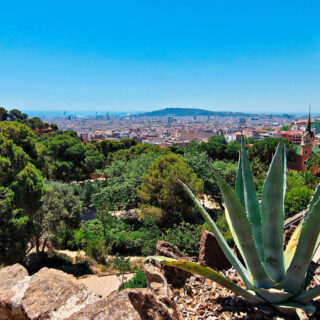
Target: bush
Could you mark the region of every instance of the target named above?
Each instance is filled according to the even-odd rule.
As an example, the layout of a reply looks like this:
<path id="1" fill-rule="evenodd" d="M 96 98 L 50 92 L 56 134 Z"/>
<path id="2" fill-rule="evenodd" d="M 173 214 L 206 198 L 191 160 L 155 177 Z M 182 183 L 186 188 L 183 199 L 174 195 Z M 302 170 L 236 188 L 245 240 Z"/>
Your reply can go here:
<path id="1" fill-rule="evenodd" d="M 133 278 L 123 284 L 119 289 L 120 291 L 129 288 L 146 288 L 147 286 L 145 275 L 144 271 L 141 269 L 139 269 Z"/>
<path id="2" fill-rule="evenodd" d="M 193 224 L 183 222 L 179 225 L 176 225 L 172 228 L 167 229 L 162 236 L 162 240 L 166 241 L 178 247 L 184 255 L 194 256 L 198 256 L 199 252 L 200 244 L 200 239 L 204 229 L 203 225 L 191 225 Z"/>
<path id="3" fill-rule="evenodd" d="M 218 228 L 219 229 L 230 246 L 234 246 L 234 241 L 228 224 L 226 218 L 225 214 L 222 211 L 221 213 L 218 217 L 216 224 Z"/>
<path id="4" fill-rule="evenodd" d="M 285 200 L 285 214 L 286 218 L 290 217 L 306 209 L 309 203 L 313 193 L 313 191 L 304 186 L 300 187 L 295 187 L 290 190 L 286 193 Z"/>

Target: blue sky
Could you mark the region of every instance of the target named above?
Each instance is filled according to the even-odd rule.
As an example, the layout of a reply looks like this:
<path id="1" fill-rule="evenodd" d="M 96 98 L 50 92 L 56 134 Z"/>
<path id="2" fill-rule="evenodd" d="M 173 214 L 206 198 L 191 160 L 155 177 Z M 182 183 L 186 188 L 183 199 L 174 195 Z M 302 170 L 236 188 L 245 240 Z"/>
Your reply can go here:
<path id="1" fill-rule="evenodd" d="M 17 107 L 25 110 L 58 111 L 147 111 L 167 107 L 197 107 L 212 110 L 222 110 L 255 112 L 303 112 L 310 103 L 315 113 L 320 111 L 320 1 L 227 1 L 190 1 L 186 0 L 112 1 L 0 1 L 0 105 L 8 108 Z"/>

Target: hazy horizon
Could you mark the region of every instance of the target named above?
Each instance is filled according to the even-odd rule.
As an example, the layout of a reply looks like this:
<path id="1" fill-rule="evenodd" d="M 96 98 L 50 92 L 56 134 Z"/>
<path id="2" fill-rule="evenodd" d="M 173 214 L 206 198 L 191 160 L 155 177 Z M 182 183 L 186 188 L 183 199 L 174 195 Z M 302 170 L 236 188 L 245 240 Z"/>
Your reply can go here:
<path id="1" fill-rule="evenodd" d="M 84 112 L 88 110 L 114 112 L 143 112 L 170 107 L 191 107 L 217 111 L 228 111 L 254 113 L 304 113 L 310 103 L 315 114 L 320 108 L 320 27 L 318 21 L 320 2 L 313 0 L 306 2 L 296 1 L 270 1 L 266 3 L 230 1 L 163 1 L 159 2 L 141 1 L 100 1 L 82 2 L 57 0 L 51 3 L 37 1 L 16 3 L 7 1 L 0 4 L 0 8 L 3 13 L 0 23 L 0 106 L 25 110 Z"/>

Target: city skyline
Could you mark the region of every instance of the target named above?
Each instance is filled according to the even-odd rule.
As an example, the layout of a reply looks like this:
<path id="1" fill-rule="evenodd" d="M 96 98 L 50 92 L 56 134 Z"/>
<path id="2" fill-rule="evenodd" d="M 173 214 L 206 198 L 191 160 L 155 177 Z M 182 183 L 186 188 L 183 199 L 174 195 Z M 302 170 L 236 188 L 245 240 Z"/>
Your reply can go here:
<path id="1" fill-rule="evenodd" d="M 47 4 L 39 1 L 27 2 L 3 2 L 0 7 L 4 14 L 0 22 L 0 105 L 9 109 L 16 107 L 26 111 L 82 112 L 87 110 L 115 112 L 143 112 L 169 107 L 193 107 L 214 111 L 303 113 L 305 106 L 312 104 L 315 114 L 319 108 L 320 98 L 318 91 L 320 84 L 320 33 L 317 14 L 320 8 L 319 1 L 310 1 L 303 3 L 296 1 L 269 1 L 266 5 L 254 2 L 192 1 L 164 1 L 160 3 L 144 1 L 91 2 L 89 6 L 84 3 L 72 1 Z"/>

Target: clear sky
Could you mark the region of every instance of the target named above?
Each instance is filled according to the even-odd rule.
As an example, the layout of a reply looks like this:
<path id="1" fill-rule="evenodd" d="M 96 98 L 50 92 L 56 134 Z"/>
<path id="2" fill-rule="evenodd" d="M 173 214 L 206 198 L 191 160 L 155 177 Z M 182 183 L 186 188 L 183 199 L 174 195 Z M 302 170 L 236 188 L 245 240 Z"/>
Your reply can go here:
<path id="1" fill-rule="evenodd" d="M 223 110 L 256 112 L 303 112 L 310 103 L 313 107 L 314 112 L 320 112 L 320 0 L 240 1 L 230 0 L 212 1 L 164 0 L 63 1 L 26 1 L 2 0 L 0 4 L 0 104 L 6 108 L 17 107 L 24 110 L 63 111 L 146 111 L 167 107 L 195 107 L 218 111 Z"/>

